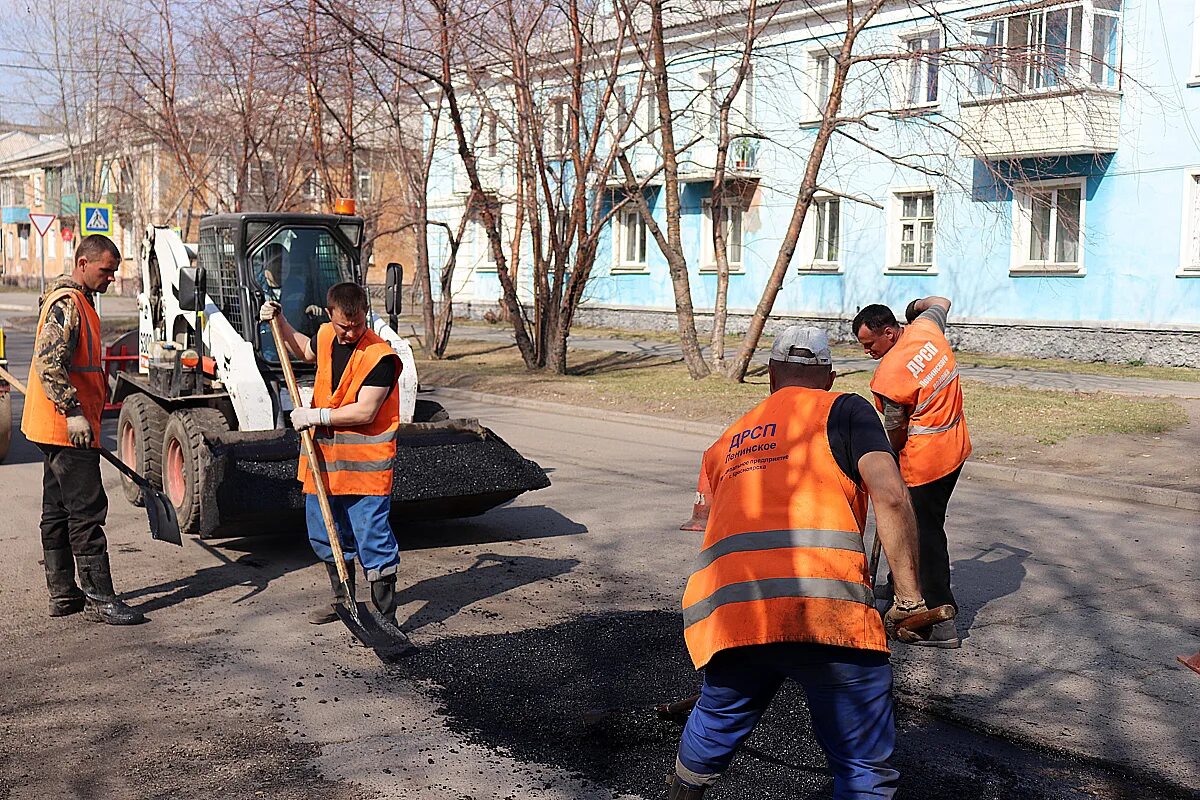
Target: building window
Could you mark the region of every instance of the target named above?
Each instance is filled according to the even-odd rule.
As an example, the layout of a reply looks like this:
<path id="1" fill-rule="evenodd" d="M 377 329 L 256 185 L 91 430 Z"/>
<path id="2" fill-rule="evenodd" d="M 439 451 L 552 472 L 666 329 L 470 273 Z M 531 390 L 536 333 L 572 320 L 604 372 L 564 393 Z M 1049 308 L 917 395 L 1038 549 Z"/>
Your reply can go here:
<path id="1" fill-rule="evenodd" d="M 643 271 L 647 264 L 647 250 L 648 230 L 646 224 L 639 211 L 626 209 L 621 212 L 618 219 L 616 248 L 618 257 L 614 266 L 617 270 L 636 271 Z"/>
<path id="2" fill-rule="evenodd" d="M 1190 78 L 1188 84 L 1190 86 L 1200 86 L 1200 0 L 1195 0 L 1195 5 L 1192 20 L 1192 45 Z"/>
<path id="3" fill-rule="evenodd" d="M 814 266 L 835 265 L 839 262 L 841 232 L 840 227 L 840 198 L 815 198 L 814 205 L 816 226 L 813 259 Z"/>
<path id="4" fill-rule="evenodd" d="M 1200 275 L 1200 169 L 1189 170 L 1185 175 L 1184 199 L 1180 274 Z"/>
<path id="5" fill-rule="evenodd" d="M 51 228 L 47 230 L 47 233 L 45 237 L 44 236 L 47 255 L 51 258 L 57 258 L 57 251 L 56 240 L 58 237 L 58 232 Z"/>
<path id="6" fill-rule="evenodd" d="M 727 260 L 731 271 L 741 271 L 744 264 L 744 209 L 739 206 L 727 204 L 721 208 L 723 218 Z M 717 268 L 714 241 L 713 216 L 711 201 L 706 200 L 703 205 L 702 252 L 701 271 L 713 271 Z"/>
<path id="7" fill-rule="evenodd" d="M 1069 182 L 1028 184 L 1014 190 L 1014 207 L 1013 270 L 1077 272 L 1082 268 L 1085 179 L 1074 179 Z"/>
<path id="8" fill-rule="evenodd" d="M 824 49 L 811 54 L 810 58 L 811 68 L 810 72 L 811 84 L 809 95 L 812 106 L 811 119 L 818 119 L 823 116 L 830 98 L 834 68 L 833 56 Z"/>
<path id="9" fill-rule="evenodd" d="M 19 243 L 19 258 L 28 260 L 29 256 L 30 224 L 17 224 L 17 232 Z"/>
<path id="10" fill-rule="evenodd" d="M 973 44 L 980 49 L 971 88 L 976 97 L 1006 95 L 1089 84 L 1105 88 L 1119 88 L 1121 0 L 1085 0 L 1058 7 L 1042 8 L 996 19 L 978 20 L 972 29 Z"/>
<path id="11" fill-rule="evenodd" d="M 939 63 L 940 35 L 937 31 L 904 39 L 904 51 L 913 55 L 902 63 L 905 71 L 905 105 L 909 107 L 933 105 L 938 102 Z"/>
<path id="12" fill-rule="evenodd" d="M 551 101 L 552 111 L 552 139 L 553 155 L 562 155 L 566 153 L 569 140 L 569 125 L 567 100 L 563 98 L 556 98 Z"/>
<path id="13" fill-rule="evenodd" d="M 892 242 L 890 264 L 893 269 L 906 270 L 930 270 L 934 264 L 935 218 L 935 192 L 928 190 L 895 192 L 891 206 L 892 222 L 890 228 Z"/>
<path id="14" fill-rule="evenodd" d="M 356 196 L 363 201 L 369 201 L 372 195 L 372 178 L 371 171 L 367 168 L 361 167 L 357 170 L 356 183 Z"/>
<path id="15" fill-rule="evenodd" d="M 496 113 L 489 113 L 487 118 L 488 122 L 487 155 L 492 158 L 498 157 L 499 137 L 499 125 Z"/>
<path id="16" fill-rule="evenodd" d="M 700 78 L 702 85 L 702 100 L 698 104 L 703 110 L 705 121 L 704 128 L 709 136 L 717 136 L 719 128 L 719 116 L 720 100 L 717 87 L 717 76 L 715 71 L 705 71 L 700 73 Z"/>
<path id="17" fill-rule="evenodd" d="M 33 177 L 33 205 L 38 208 L 44 207 L 45 203 L 44 178 L 42 174 L 35 174 Z"/>

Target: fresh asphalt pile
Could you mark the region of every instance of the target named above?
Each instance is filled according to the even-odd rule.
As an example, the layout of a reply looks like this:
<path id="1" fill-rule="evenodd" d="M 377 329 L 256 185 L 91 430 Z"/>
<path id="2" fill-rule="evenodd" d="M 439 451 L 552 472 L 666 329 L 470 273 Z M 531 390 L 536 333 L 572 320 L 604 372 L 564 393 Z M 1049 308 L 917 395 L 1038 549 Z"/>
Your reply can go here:
<path id="1" fill-rule="evenodd" d="M 451 727 L 472 740 L 607 786 L 615 792 L 665 798 L 665 776 L 672 770 L 681 726 L 658 719 L 653 706 L 698 692 L 699 680 L 684 649 L 679 616 L 665 612 L 647 611 L 583 617 L 548 628 L 509 634 L 446 638 L 426 645 L 418 654 L 392 670 L 397 680 L 429 681 L 437 685 Z M 901 796 L 922 800 L 1009 800 L 1073 800 L 1085 798 L 1186 800 L 1200 794 L 1143 782 L 1110 769 L 974 732 L 907 707 L 898 708 L 898 747 L 894 763 L 901 772 Z M 721 783 L 709 795 L 714 798 L 828 798 L 832 782 L 822 754 L 812 735 L 802 690 L 787 683 Z M 553 786 L 556 778 L 547 774 L 545 787 Z"/>
<path id="2" fill-rule="evenodd" d="M 403 425 L 398 438 L 392 497 L 394 514 L 406 520 L 473 516 L 508 501 L 523 492 L 549 486 L 545 472 L 488 429 L 449 421 Z M 282 437 L 274 430 L 261 435 L 244 433 L 228 434 L 228 441 L 219 436 L 211 444 L 220 478 L 217 498 L 222 528 L 218 535 L 239 532 L 239 526 L 279 522 L 279 514 L 304 508 L 304 497 L 296 476 L 299 447 L 296 431 L 288 430 Z"/>

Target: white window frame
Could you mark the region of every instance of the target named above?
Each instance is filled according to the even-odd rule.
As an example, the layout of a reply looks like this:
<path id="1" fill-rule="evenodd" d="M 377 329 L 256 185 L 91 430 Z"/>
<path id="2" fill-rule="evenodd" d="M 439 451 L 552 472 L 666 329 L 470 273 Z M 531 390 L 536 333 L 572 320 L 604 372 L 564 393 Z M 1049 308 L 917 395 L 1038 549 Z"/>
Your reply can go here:
<path id="1" fill-rule="evenodd" d="M 373 176 L 371 170 L 367 167 L 359 166 L 356 171 L 356 195 L 361 202 L 369 202 L 372 195 L 372 188 Z"/>
<path id="2" fill-rule="evenodd" d="M 799 245 L 803 256 L 798 267 L 798 272 L 830 274 L 843 272 L 843 248 L 845 229 L 844 198 L 838 195 L 819 193 L 814 196 L 805 220 Z M 827 236 L 830 217 L 823 217 L 819 205 L 837 202 L 837 259 L 817 258 L 816 251 L 823 223 Z"/>
<path id="3" fill-rule="evenodd" d="M 807 87 L 802 124 L 815 125 L 821 121 L 831 93 L 836 67 L 835 59 L 840 45 L 831 44 L 810 50 L 807 55 Z M 825 63 L 824 69 L 821 62 Z"/>
<path id="4" fill-rule="evenodd" d="M 1200 0 L 1195 0 L 1192 18 L 1192 41 L 1191 64 L 1187 86 L 1192 87 L 1200 87 Z"/>
<path id="5" fill-rule="evenodd" d="M 1081 276 L 1085 275 L 1087 182 L 1085 176 L 1017 184 L 1013 188 L 1012 213 L 1013 230 L 1010 275 L 1052 275 Z M 1035 192 L 1055 191 L 1049 224 L 1050 239 L 1047 245 L 1049 252 L 1054 253 L 1058 242 L 1058 205 L 1057 192 L 1063 189 L 1079 189 L 1080 201 L 1077 240 L 1077 260 L 1073 262 L 1060 262 L 1048 260 L 1036 261 L 1030 258 L 1031 230 L 1033 222 L 1032 197 Z"/>
<path id="6" fill-rule="evenodd" d="M 615 217 L 613 241 L 614 255 L 611 269 L 612 273 L 644 273 L 648 271 L 649 242 L 650 238 L 647 225 L 636 207 L 631 202 L 620 210 Z M 631 233 L 642 236 L 641 251 L 642 260 L 630 260 L 625 257 L 628 238 Z M 631 221 L 633 230 L 629 230 Z"/>
<path id="7" fill-rule="evenodd" d="M 44 178 L 42 173 L 38 172 L 33 175 L 33 206 L 42 209 L 45 203 Z"/>
<path id="8" fill-rule="evenodd" d="M 1180 255 L 1178 277 L 1200 277 L 1200 166 L 1184 169 L 1183 201 L 1182 205 Z"/>
<path id="9" fill-rule="evenodd" d="M 570 134 L 570 111 L 569 100 L 564 96 L 555 96 L 550 99 L 550 129 L 551 138 L 549 150 L 552 157 L 560 157 L 566 155 L 569 151 L 568 146 Z"/>
<path id="10" fill-rule="evenodd" d="M 715 69 L 703 69 L 698 74 L 701 96 L 697 102 L 697 106 L 703 109 L 703 126 L 697 126 L 696 133 L 709 137 L 716 137 L 719 132 L 719 113 L 720 99 L 718 95 L 717 76 Z"/>
<path id="11" fill-rule="evenodd" d="M 19 258 L 27 260 L 30 256 L 30 251 L 29 242 L 31 235 L 31 224 L 27 223 L 19 223 L 17 226 L 17 235 L 19 246 Z"/>
<path id="12" fill-rule="evenodd" d="M 887 210 L 887 262 L 884 274 L 936 274 L 938 253 L 937 243 L 939 199 L 939 193 L 932 185 L 895 187 L 890 189 Z M 903 217 L 903 206 L 905 197 L 913 195 L 931 195 L 933 207 L 931 218 L 923 217 L 918 206 L 918 217 Z M 921 223 L 928 218 L 932 221 L 931 257 L 928 263 L 916 260 L 920 254 L 921 244 Z M 914 262 L 904 264 L 902 253 L 904 241 L 903 232 L 905 220 L 913 220 L 913 234 Z"/>
<path id="13" fill-rule="evenodd" d="M 732 220 L 736 217 L 739 240 L 740 259 L 734 260 L 732 253 L 731 238 L 727 232 L 726 247 L 729 257 L 729 274 L 738 274 L 744 272 L 746 252 L 746 219 L 747 209 L 734 198 L 728 198 L 722 208 L 723 214 Z M 713 238 L 714 233 L 713 226 L 712 203 L 711 199 L 703 199 L 702 204 L 701 245 L 701 256 L 699 272 L 710 273 L 717 271 L 716 255 Z"/>
<path id="14" fill-rule="evenodd" d="M 938 52 L 925 57 L 917 56 L 901 60 L 897 64 L 897 81 L 900 92 L 900 106 L 906 109 L 935 108 L 941 103 L 941 57 Z M 943 48 L 944 33 L 940 28 L 932 27 L 906 31 L 899 38 L 900 51 L 904 53 L 919 53 Z M 926 99 L 930 69 L 933 73 L 934 96 L 932 100 Z M 921 95 L 923 99 L 914 100 L 913 95 L 918 80 L 920 80 Z"/>
<path id="15" fill-rule="evenodd" d="M 997 48 L 996 55 L 990 59 L 985 52 L 979 52 L 977 65 L 969 83 L 969 95 L 973 100 L 1004 96 L 1023 96 L 1086 86 L 1120 91 L 1123 41 L 1123 11 L 1112 11 L 1096 6 L 1105 0 L 1064 0 L 1061 5 L 1027 8 L 1021 12 L 971 21 L 969 44 L 976 44 L 985 32 L 996 40 L 980 46 Z M 1052 74 L 1046 64 L 1054 51 L 1046 36 L 1050 14 L 1067 13 L 1066 38 L 1062 50 L 1063 78 L 1047 80 Z M 1111 64 L 1097 60 L 1096 22 L 1100 19 L 1116 19 L 1115 50 Z M 1025 17 L 1025 45 L 1016 45 L 1009 42 L 1013 22 Z M 984 89 L 980 82 L 980 65 L 986 62 L 1000 75 L 998 86 L 995 79 L 989 79 L 990 87 Z M 1073 38 L 1076 18 L 1079 23 L 1077 48 Z M 1100 81 L 1092 73 L 1101 70 Z"/>
<path id="16" fill-rule="evenodd" d="M 53 225 L 47 231 L 45 238 L 44 236 L 47 256 L 51 258 L 57 258 L 57 245 L 56 240 L 59 234 Z"/>

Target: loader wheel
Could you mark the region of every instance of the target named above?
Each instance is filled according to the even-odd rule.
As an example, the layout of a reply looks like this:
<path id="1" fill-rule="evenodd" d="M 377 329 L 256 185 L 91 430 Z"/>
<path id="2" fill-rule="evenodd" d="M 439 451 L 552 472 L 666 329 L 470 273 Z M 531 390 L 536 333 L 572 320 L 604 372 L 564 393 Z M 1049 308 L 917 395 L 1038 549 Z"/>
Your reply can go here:
<path id="1" fill-rule="evenodd" d="M 212 458 L 204 437 L 228 431 L 226 417 L 219 410 L 207 408 L 194 408 L 174 412 L 167 423 L 162 444 L 162 473 L 164 490 L 176 509 L 181 532 L 192 535 L 204 535 L 214 527 L 218 518 L 215 506 L 215 486 L 211 485 L 213 477 L 210 469 Z"/>
<path id="2" fill-rule="evenodd" d="M 118 453 L 121 460 L 157 487 L 162 486 L 162 445 L 165 427 L 169 418 L 169 413 L 145 395 L 135 394 L 123 401 L 119 416 L 117 430 Z M 131 480 L 122 475 L 121 480 L 124 494 L 128 501 L 135 506 L 144 506 L 143 491 Z"/>
<path id="3" fill-rule="evenodd" d="M 10 448 L 12 425 L 12 389 L 0 395 L 0 463 L 5 459 Z"/>

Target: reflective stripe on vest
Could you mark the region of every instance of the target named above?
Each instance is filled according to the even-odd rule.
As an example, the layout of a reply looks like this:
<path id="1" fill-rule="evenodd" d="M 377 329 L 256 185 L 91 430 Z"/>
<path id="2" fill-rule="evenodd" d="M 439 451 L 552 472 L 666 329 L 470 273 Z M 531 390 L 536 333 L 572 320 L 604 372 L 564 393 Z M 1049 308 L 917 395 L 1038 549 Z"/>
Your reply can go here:
<path id="1" fill-rule="evenodd" d="M 908 433 L 910 437 L 899 453 L 900 471 L 907 485 L 916 486 L 931 482 L 951 473 L 970 456 L 971 445 L 964 414 L 959 372 L 953 351 L 938 325 L 929 319 L 919 318 L 906 327 L 892 349 L 880 360 L 870 384 L 878 405 L 882 411 L 882 396 L 909 409 Z"/>
<path id="2" fill-rule="evenodd" d="M 862 536 L 866 511 L 866 495 L 842 472 L 830 450 L 827 429 L 830 408 L 839 394 L 809 389 L 789 388 L 778 390 L 727 430 L 703 456 L 703 476 L 712 488 L 712 504 L 703 546 L 682 600 L 686 642 L 695 666 L 704 667 L 715 653 L 731 647 L 789 641 L 818 643 L 888 652 L 879 613 L 873 607 Z"/>
<path id="3" fill-rule="evenodd" d="M 99 318 L 94 308 L 81 291 L 66 287 L 50 293 L 43 301 L 37 328 L 37 336 L 42 332 L 49 309 L 63 298 L 70 297 L 79 311 L 79 323 L 78 339 L 68 369 L 68 376 L 83 414 L 92 428 L 95 441 L 99 441 L 102 412 L 109 392 L 102 364 L 102 350 Z M 30 441 L 57 446 L 70 446 L 65 417 L 47 396 L 36 368 L 31 367 L 20 429 Z"/>
<path id="4" fill-rule="evenodd" d="M 391 494 L 399 415 L 398 391 L 394 385 L 373 420 L 365 425 L 349 427 L 320 427 L 316 429 L 315 440 L 318 457 L 322 464 L 327 489 L 331 495 L 356 495 L 385 496 Z M 332 348 L 335 336 L 332 326 L 325 323 L 316 335 L 317 373 L 313 396 L 313 408 L 338 408 L 355 402 L 366 378 L 382 359 L 395 355 L 390 345 L 368 329 L 356 344 L 337 387 L 332 386 Z M 302 458 L 299 464 L 299 477 L 307 494 L 317 490 L 308 471 L 307 460 Z"/>

